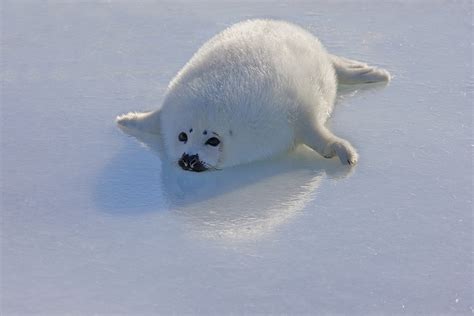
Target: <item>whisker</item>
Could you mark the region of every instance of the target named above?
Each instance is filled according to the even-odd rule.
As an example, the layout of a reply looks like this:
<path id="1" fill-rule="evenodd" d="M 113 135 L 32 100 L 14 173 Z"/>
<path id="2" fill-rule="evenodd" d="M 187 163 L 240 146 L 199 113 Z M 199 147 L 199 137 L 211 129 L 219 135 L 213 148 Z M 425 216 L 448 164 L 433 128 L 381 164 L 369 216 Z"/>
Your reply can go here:
<path id="1" fill-rule="evenodd" d="M 222 170 L 209 164 L 204 162 L 201 162 L 204 166 L 205 167 L 210 170 L 217 171 L 219 171 Z"/>

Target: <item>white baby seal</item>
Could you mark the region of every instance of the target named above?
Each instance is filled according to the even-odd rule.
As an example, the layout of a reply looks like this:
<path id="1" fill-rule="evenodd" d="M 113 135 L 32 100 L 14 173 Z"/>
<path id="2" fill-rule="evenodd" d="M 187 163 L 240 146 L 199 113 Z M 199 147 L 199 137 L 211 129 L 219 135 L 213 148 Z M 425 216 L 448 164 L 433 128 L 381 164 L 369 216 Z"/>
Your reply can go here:
<path id="1" fill-rule="evenodd" d="M 337 84 L 355 84 L 388 81 L 391 77 L 386 70 L 374 68 L 364 63 L 335 56 L 328 53 L 316 37 L 300 27 L 283 21 L 265 20 L 250 20 L 235 24 L 213 37 L 200 48 L 170 83 L 161 108 L 152 112 L 141 113 L 133 112 L 119 116 L 116 121 L 122 126 L 162 135 L 166 155 L 186 170 L 196 171 L 213 170 L 263 159 L 288 150 L 299 144 L 305 144 L 327 158 L 337 155 L 343 164 L 356 164 L 358 157 L 357 152 L 349 142 L 333 134 L 325 125 L 332 111 L 336 95 Z"/>

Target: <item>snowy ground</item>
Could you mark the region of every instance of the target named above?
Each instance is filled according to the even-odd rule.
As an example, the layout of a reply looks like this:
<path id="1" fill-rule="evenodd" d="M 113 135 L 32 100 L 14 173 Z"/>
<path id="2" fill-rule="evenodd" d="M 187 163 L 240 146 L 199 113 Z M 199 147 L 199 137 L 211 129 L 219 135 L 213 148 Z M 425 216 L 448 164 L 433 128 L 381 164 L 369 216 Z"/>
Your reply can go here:
<path id="1" fill-rule="evenodd" d="M 472 6 L 470 1 L 381 3 L 377 2 L 223 2 L 51 1 L 2 1 L 1 198 L 2 232 L 1 309 L 2 315 L 127 314 L 290 314 L 469 314 L 473 311 L 472 264 L 472 106 L 474 81 L 472 74 Z M 159 155 L 116 129 L 114 117 L 126 111 L 157 108 L 169 80 L 206 39 L 234 22 L 253 17 L 280 18 L 300 24 L 318 36 L 332 53 L 367 61 L 389 69 L 395 78 L 388 86 L 344 91 L 331 123 L 335 132 L 351 140 L 360 153 L 360 162 L 351 173 L 335 161 L 324 161 L 306 150 L 268 162 L 207 174 L 182 173 L 163 168 Z"/>

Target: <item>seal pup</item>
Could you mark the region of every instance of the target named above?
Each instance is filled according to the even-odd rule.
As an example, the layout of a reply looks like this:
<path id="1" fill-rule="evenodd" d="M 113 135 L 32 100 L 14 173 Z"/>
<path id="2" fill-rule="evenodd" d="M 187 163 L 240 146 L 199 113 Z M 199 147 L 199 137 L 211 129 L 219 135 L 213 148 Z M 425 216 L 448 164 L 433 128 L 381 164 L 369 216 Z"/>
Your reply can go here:
<path id="1" fill-rule="evenodd" d="M 123 127 L 162 135 L 166 156 L 185 170 L 198 171 L 213 170 L 264 159 L 289 150 L 300 144 L 305 144 L 326 158 L 337 156 L 343 164 L 354 165 L 358 159 L 358 153 L 348 141 L 333 134 L 325 125 L 333 109 L 337 90 L 337 84 L 357 84 L 390 81 L 390 75 L 386 70 L 373 67 L 363 63 L 329 54 L 317 38 L 299 26 L 282 21 L 258 19 L 241 22 L 229 27 L 206 42 L 194 55 L 170 82 L 161 107 L 155 111 L 142 113 L 132 112 L 117 117 L 117 123 Z"/>

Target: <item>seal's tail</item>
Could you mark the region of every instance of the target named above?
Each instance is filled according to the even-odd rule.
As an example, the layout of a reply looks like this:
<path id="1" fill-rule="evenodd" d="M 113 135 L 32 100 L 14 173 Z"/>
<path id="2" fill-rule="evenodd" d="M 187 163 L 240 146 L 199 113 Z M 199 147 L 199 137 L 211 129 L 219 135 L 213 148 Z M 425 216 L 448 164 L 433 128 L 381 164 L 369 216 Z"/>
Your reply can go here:
<path id="1" fill-rule="evenodd" d="M 365 63 L 333 55 L 330 55 L 337 77 L 338 83 L 341 84 L 359 84 L 381 82 L 386 81 L 390 81 L 391 77 L 389 72 L 387 70 L 374 67 L 370 66 Z"/>

